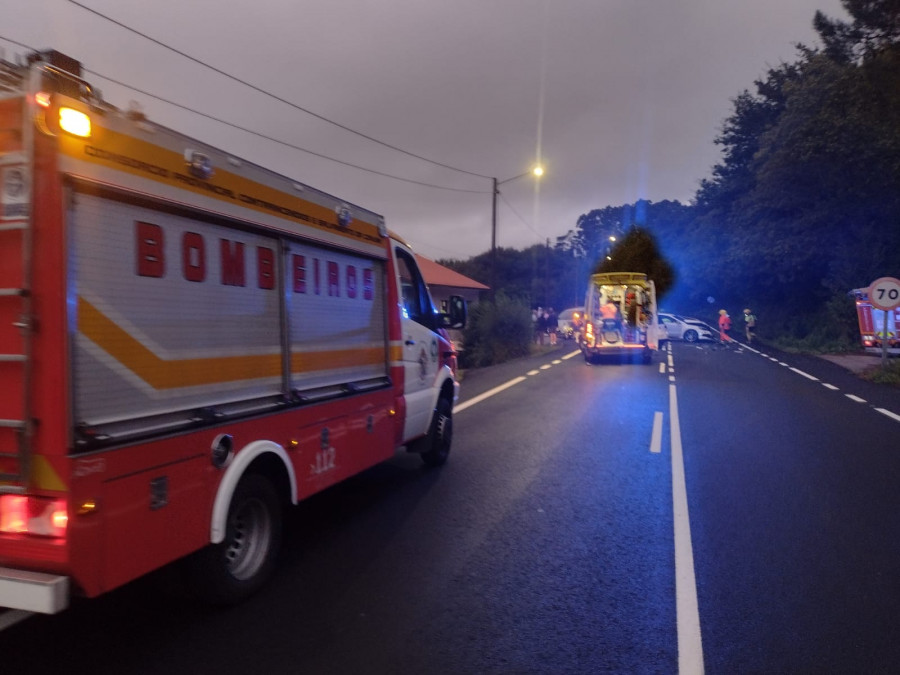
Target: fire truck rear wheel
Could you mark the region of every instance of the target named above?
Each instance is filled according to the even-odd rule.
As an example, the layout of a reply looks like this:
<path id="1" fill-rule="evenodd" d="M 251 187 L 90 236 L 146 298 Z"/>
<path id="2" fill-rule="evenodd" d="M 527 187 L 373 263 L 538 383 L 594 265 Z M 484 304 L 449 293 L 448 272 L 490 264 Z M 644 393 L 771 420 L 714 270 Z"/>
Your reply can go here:
<path id="1" fill-rule="evenodd" d="M 219 605 L 228 605 L 242 601 L 257 591 L 273 572 L 282 537 L 282 508 L 275 488 L 267 478 L 258 474 L 247 474 L 240 480 L 232 497 L 227 518 L 225 539 L 220 543 L 211 545 L 196 554 L 192 560 L 192 585 L 204 601 Z"/>
<path id="2" fill-rule="evenodd" d="M 445 464 L 450 452 L 452 437 L 452 408 L 447 398 L 440 398 L 437 404 L 429 433 L 423 441 L 426 445 L 421 454 L 422 459 L 426 465 L 434 467 Z"/>

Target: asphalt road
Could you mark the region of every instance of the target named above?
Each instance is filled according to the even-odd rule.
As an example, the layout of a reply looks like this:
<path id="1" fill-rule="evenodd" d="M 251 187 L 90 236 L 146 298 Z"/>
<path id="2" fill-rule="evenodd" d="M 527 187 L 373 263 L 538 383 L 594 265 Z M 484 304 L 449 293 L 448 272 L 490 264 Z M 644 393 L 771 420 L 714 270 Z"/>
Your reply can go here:
<path id="1" fill-rule="evenodd" d="M 261 593 L 242 606 L 212 612 L 183 597 L 170 569 L 55 616 L 35 616 L 0 632 L 0 671 L 12 673 L 519 673 L 677 673 L 801 673 L 894 672 L 900 660 L 894 617 L 900 614 L 900 522 L 900 416 L 899 390 L 870 385 L 825 360 L 676 344 L 671 354 L 659 353 L 653 363 L 588 365 L 567 346 L 545 356 L 466 373 L 454 421 L 454 447 L 448 465 L 436 471 L 423 468 L 418 457 L 403 454 L 292 509 L 287 520 L 287 541 L 277 575 Z"/>

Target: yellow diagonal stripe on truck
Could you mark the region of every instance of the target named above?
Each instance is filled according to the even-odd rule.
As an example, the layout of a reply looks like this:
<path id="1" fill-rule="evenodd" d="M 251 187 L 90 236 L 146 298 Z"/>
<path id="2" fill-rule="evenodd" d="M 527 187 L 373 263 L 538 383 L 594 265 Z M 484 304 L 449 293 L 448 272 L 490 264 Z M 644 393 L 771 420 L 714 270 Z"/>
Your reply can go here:
<path id="1" fill-rule="evenodd" d="M 281 354 L 275 354 L 166 360 L 158 356 L 83 297 L 78 297 L 78 326 L 81 333 L 113 358 L 155 389 L 160 390 L 264 378 L 276 378 L 281 376 Z M 385 349 L 381 347 L 360 348 L 294 353 L 291 358 L 291 373 L 304 373 L 365 365 L 377 365 L 385 362 Z"/>

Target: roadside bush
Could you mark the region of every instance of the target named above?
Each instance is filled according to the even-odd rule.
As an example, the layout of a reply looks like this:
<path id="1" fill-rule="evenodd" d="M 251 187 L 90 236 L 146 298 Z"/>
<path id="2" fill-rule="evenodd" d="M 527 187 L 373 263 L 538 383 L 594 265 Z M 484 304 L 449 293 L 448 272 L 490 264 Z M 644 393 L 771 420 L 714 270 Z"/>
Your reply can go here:
<path id="1" fill-rule="evenodd" d="M 502 293 L 498 293 L 494 303 L 484 301 L 474 306 L 470 312 L 467 326 L 464 331 L 464 351 L 460 354 L 461 367 L 482 367 L 529 355 L 533 329 L 530 310 L 526 304 L 512 300 Z"/>
<path id="2" fill-rule="evenodd" d="M 835 353 L 854 352 L 860 350 L 858 329 L 854 302 L 846 293 L 835 294 L 817 311 L 803 314 L 786 312 L 779 315 L 778 310 L 773 307 L 771 320 L 767 325 L 767 330 L 761 335 L 778 348 L 790 352 L 823 353 Z"/>
<path id="3" fill-rule="evenodd" d="M 885 367 L 879 366 L 866 371 L 861 375 L 863 378 L 872 382 L 883 384 L 889 384 L 900 387 L 900 359 L 891 358 Z"/>

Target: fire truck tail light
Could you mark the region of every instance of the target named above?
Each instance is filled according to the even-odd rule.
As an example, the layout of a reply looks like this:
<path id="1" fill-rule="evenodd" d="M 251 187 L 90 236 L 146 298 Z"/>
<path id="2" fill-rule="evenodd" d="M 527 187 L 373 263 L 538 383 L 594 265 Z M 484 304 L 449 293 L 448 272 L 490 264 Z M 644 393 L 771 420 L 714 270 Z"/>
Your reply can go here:
<path id="1" fill-rule="evenodd" d="M 59 124 L 61 129 L 76 136 L 83 137 L 91 137 L 91 122 L 90 118 L 86 113 L 66 107 L 60 107 L 59 112 Z"/>
<path id="2" fill-rule="evenodd" d="M 68 520 L 68 515 L 65 501 L 19 495 L 5 495 L 0 497 L 0 532 L 13 534 L 17 533 L 51 537 L 61 537 L 65 536 Z"/>

